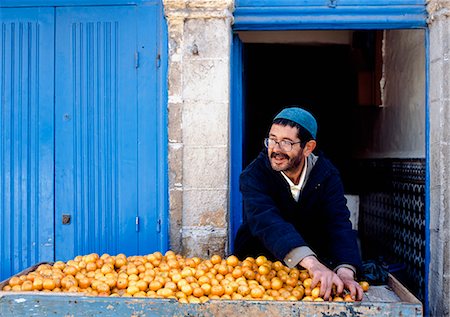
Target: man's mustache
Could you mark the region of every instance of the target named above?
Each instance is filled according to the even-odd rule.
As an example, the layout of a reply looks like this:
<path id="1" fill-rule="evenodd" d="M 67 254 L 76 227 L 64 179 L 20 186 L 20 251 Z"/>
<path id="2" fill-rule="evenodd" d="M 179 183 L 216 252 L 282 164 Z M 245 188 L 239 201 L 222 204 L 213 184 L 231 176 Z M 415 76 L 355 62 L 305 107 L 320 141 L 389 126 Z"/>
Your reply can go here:
<path id="1" fill-rule="evenodd" d="M 283 153 L 272 152 L 271 154 L 271 158 L 275 158 L 277 156 L 281 156 L 282 158 L 289 159 L 289 156 Z"/>

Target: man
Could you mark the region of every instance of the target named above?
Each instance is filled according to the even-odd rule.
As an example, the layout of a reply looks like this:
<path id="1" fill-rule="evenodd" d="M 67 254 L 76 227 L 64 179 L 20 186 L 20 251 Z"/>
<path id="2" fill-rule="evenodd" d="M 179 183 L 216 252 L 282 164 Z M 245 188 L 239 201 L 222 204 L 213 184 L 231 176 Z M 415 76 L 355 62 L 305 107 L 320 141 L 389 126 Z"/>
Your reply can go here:
<path id="1" fill-rule="evenodd" d="M 317 123 L 313 116 L 305 110 L 297 107 L 284 108 L 274 119 L 268 137 L 264 141 L 267 151 L 262 151 L 259 155 L 240 175 L 240 190 L 242 194 L 244 210 L 243 223 L 239 229 L 235 241 L 235 253 L 238 257 L 257 256 L 262 254 L 282 261 L 291 268 L 297 265 L 307 269 L 312 277 L 312 289 L 320 282 L 320 295 L 329 300 L 333 284 L 339 294 L 345 289 L 349 290 L 353 299 L 362 300 L 363 290 L 355 280 L 355 275 L 361 264 L 361 260 L 357 246 L 355 234 L 352 230 L 342 184 L 337 170 L 323 155 L 317 156 L 313 154 L 316 144 Z"/>

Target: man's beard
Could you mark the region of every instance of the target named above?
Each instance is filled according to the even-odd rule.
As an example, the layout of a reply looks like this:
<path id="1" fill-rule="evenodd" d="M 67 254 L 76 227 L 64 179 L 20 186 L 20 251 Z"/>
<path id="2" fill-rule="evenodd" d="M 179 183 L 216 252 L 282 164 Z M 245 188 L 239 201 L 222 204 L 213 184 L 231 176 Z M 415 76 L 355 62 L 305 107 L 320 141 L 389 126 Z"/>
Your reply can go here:
<path id="1" fill-rule="evenodd" d="M 278 156 L 286 159 L 288 161 L 283 165 L 285 166 L 279 166 L 271 163 L 272 168 L 277 171 L 285 171 L 289 172 L 289 171 L 297 169 L 300 165 L 302 161 L 301 156 L 293 158 L 284 153 L 272 152 L 270 156 L 272 158 L 271 159 L 276 157 Z"/>

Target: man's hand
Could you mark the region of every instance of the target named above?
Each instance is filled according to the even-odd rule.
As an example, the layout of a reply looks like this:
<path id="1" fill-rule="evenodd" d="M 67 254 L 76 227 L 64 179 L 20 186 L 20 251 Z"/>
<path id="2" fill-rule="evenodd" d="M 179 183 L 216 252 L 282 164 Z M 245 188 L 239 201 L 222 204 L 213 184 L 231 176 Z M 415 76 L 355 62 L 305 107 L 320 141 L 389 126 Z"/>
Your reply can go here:
<path id="1" fill-rule="evenodd" d="M 324 265 L 314 256 L 307 256 L 299 263 L 302 267 L 306 268 L 312 278 L 311 288 L 315 288 L 320 281 L 320 291 L 319 296 L 323 297 L 327 301 L 330 297 L 333 285 L 336 285 L 338 294 L 342 294 L 344 287 L 344 283 L 338 275 L 329 269 Z M 350 284 L 348 280 L 348 276 L 344 276 L 347 278 L 347 283 Z"/>
<path id="2" fill-rule="evenodd" d="M 323 297 L 327 301 L 330 297 L 333 285 L 336 285 L 336 293 L 342 295 L 344 288 L 350 291 L 350 294 L 353 300 L 361 301 L 363 297 L 363 291 L 361 287 L 354 279 L 354 272 L 348 268 L 344 267 L 339 268 L 337 272 L 335 273 L 322 264 L 315 256 L 306 256 L 299 264 L 308 270 L 310 275 L 312 278 L 311 288 L 315 288 L 320 281 L 320 292 L 319 296 Z"/>
<path id="3" fill-rule="evenodd" d="M 344 284 L 345 288 L 348 289 L 353 300 L 361 301 L 363 297 L 363 291 L 359 283 L 354 280 L 354 272 L 348 268 L 344 267 L 342 267 L 337 270 L 337 274 Z"/>

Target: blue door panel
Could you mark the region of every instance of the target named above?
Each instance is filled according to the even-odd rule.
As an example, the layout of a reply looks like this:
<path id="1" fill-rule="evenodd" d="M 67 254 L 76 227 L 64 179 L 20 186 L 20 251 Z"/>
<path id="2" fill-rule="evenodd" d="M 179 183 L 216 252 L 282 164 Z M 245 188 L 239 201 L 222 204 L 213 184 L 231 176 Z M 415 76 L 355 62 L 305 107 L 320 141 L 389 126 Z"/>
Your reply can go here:
<path id="1" fill-rule="evenodd" d="M 91 252 L 116 254 L 122 252 L 128 254 L 142 254 L 147 251 L 158 249 L 161 239 L 158 231 L 157 188 L 157 166 L 158 161 L 157 140 L 157 87 L 156 82 L 157 6 L 132 7 L 98 7 L 58 8 L 56 12 L 56 79 L 55 196 L 56 258 L 66 260 L 77 255 Z M 70 223 L 62 224 L 66 215 L 71 216 Z"/>
<path id="2" fill-rule="evenodd" d="M 139 58 L 137 63 L 138 75 L 138 123 L 137 127 L 138 139 L 138 181 L 137 185 L 139 228 L 138 244 L 139 254 L 145 254 L 159 250 L 163 251 L 162 234 L 162 225 L 160 221 L 160 209 L 165 208 L 159 204 L 158 190 L 164 190 L 164 188 L 158 188 L 159 182 L 158 167 L 163 157 L 158 148 L 158 142 L 165 138 L 158 134 L 158 127 L 161 123 L 159 119 L 161 115 L 158 111 L 158 92 L 157 63 L 160 63 L 161 57 L 157 51 L 158 36 L 158 6 L 146 6 L 139 9 L 137 18 L 138 24 L 138 46 Z"/>
<path id="3" fill-rule="evenodd" d="M 54 198 L 53 185 L 54 168 L 53 159 L 54 154 L 53 139 L 54 124 L 53 119 L 54 108 L 53 97 L 54 73 L 53 59 L 54 53 L 54 8 L 25 8 L 21 9 L 5 8 L 1 10 L 0 85 L 0 258 L 0 280 L 5 278 L 37 262 L 53 260 L 54 254 L 54 234 L 53 229 L 54 211 L 53 202 Z"/>

